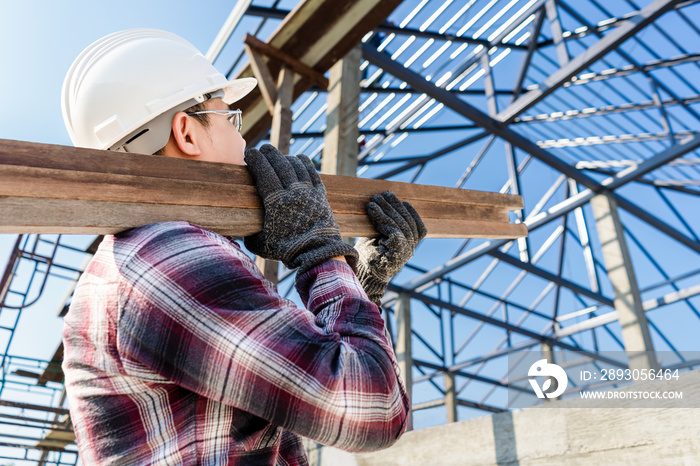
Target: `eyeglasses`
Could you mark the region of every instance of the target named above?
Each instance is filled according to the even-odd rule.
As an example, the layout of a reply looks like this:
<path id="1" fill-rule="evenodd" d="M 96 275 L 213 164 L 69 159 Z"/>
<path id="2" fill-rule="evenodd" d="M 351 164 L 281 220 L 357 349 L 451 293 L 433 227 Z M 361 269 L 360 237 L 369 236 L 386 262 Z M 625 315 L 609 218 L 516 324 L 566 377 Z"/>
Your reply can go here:
<path id="1" fill-rule="evenodd" d="M 227 116 L 227 118 L 234 126 L 239 133 L 242 128 L 242 111 L 239 109 L 236 110 L 212 110 L 192 112 L 188 112 L 187 115 L 206 114 L 215 114 Z"/>

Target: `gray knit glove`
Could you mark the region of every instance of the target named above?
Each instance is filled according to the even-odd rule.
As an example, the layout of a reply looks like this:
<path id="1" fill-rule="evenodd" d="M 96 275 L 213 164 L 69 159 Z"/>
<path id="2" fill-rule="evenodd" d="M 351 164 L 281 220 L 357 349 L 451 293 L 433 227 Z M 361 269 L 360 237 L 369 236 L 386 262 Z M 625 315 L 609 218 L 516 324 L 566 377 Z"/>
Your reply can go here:
<path id="1" fill-rule="evenodd" d="M 258 150 L 250 149 L 245 152 L 245 160 L 264 205 L 264 222 L 262 232 L 244 238 L 244 245 L 253 253 L 267 259 L 282 261 L 286 267 L 293 269 L 297 268 L 300 275 L 316 265 L 337 256 L 345 256 L 349 264 L 354 268 L 358 254 L 356 250 L 342 241 L 339 229 L 327 200 L 325 188 L 318 173 L 309 158 L 304 155 L 296 157 L 283 156 L 273 145 L 265 144 Z"/>
<path id="2" fill-rule="evenodd" d="M 360 238 L 355 246 L 360 255 L 357 266 L 358 278 L 368 296 L 374 303 L 379 304 L 390 281 L 403 267 L 414 253 L 416 246 L 427 234 L 427 230 L 419 215 L 409 203 L 400 201 L 391 191 L 373 196 L 366 208 L 371 221 L 381 236 L 373 238 Z"/>

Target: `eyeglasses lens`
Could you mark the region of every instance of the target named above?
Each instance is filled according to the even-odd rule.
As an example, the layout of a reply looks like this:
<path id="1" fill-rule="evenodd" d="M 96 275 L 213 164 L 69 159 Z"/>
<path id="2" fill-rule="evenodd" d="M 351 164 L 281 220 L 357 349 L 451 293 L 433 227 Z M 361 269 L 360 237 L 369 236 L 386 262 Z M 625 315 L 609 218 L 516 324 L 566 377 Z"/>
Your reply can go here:
<path id="1" fill-rule="evenodd" d="M 232 113 L 230 120 L 236 129 L 239 133 L 242 128 L 242 118 L 240 113 L 234 113 L 233 115 Z"/>

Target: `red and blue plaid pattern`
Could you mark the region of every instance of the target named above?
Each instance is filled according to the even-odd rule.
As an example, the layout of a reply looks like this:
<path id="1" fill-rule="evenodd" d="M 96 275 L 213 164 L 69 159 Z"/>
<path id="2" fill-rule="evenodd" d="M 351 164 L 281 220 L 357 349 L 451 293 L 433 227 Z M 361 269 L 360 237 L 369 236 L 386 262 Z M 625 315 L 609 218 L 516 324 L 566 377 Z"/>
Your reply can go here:
<path id="1" fill-rule="evenodd" d="M 64 336 L 65 354 L 63 366 L 71 414 L 83 464 L 96 465 L 208 465 L 237 464 L 294 465 L 307 463 L 299 435 L 349 451 L 367 451 L 386 447 L 395 442 L 404 430 L 409 404 L 379 309 L 369 301 L 348 265 L 338 261 L 328 261 L 298 277 L 296 287 L 308 311 L 279 296 L 274 286 L 265 280 L 249 257 L 233 241 L 182 221 L 149 225 L 106 238 L 80 280 L 65 320 Z"/>

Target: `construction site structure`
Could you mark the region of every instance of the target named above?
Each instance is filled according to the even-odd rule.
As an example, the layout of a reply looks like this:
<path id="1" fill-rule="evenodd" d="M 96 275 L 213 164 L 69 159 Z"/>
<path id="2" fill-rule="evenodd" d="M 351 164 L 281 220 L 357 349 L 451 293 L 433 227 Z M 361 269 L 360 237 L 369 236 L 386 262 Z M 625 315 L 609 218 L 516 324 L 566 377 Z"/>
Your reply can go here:
<path id="1" fill-rule="evenodd" d="M 569 460 L 647 463 L 690 440 L 685 434 L 699 431 L 692 408 L 662 405 L 645 412 L 630 405 L 611 412 L 618 424 L 603 423 L 590 406 L 566 405 L 513 411 L 512 393 L 533 405 L 540 405 L 525 376 L 513 379 L 510 367 L 533 355 L 566 367 L 678 370 L 690 397 L 699 364 L 697 336 L 700 326 L 700 227 L 697 214 L 700 178 L 700 63 L 700 6 L 698 1 L 634 0 L 424 0 L 418 1 L 334 0 L 272 1 L 268 7 L 245 0 L 237 1 L 206 56 L 231 78 L 255 76 L 262 85 L 240 103 L 248 146 L 271 140 L 290 154 L 306 153 L 326 174 L 518 195 L 524 203 L 508 215 L 508 224 L 525 226 L 528 236 L 426 239 L 390 286 L 381 306 L 412 401 L 412 428 L 396 446 L 396 458 L 413 458 L 421 464 L 465 464 L 449 453 L 463 447 L 483 450 L 482 463 L 566 461 L 566 456 L 547 455 L 574 438 L 578 449 Z M 77 464 L 78 459 L 62 386 L 61 347 L 46 355 L 17 354 L 13 350 L 20 338 L 60 338 L 60 316 L 66 312 L 74 285 L 100 240 L 94 236 L 56 234 L 35 230 L 17 235 L 0 286 L 0 460 L 44 464 Z M 262 264 L 283 295 L 294 299 L 293 273 L 276 263 Z M 420 457 L 409 447 L 425 445 L 432 436 L 452 440 L 452 449 L 426 448 Z M 353 456 L 357 464 L 390 464 L 383 453 Z M 567 403 L 592 385 L 570 386 L 557 403 Z M 699 453 L 690 447 L 670 459 L 692 463 Z M 337 458 L 310 441 L 307 448 L 316 458 Z M 593 386 L 598 390 L 627 390 L 625 380 Z M 601 441 L 614 426 L 623 426 L 608 443 Z M 660 448 L 631 448 L 656 442 Z"/>

